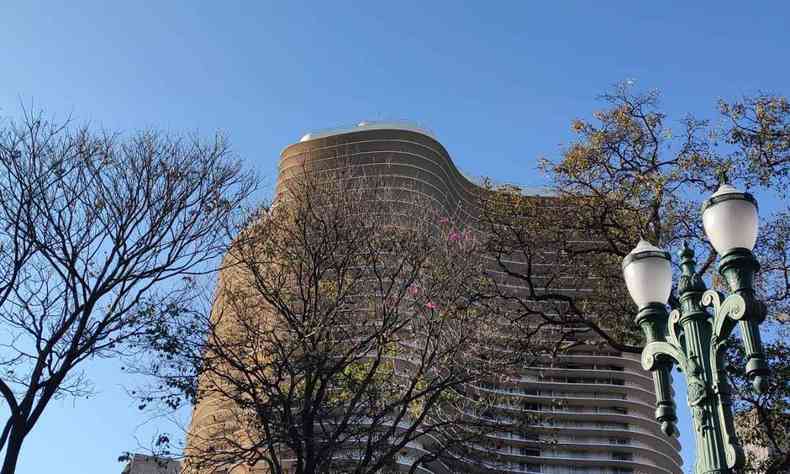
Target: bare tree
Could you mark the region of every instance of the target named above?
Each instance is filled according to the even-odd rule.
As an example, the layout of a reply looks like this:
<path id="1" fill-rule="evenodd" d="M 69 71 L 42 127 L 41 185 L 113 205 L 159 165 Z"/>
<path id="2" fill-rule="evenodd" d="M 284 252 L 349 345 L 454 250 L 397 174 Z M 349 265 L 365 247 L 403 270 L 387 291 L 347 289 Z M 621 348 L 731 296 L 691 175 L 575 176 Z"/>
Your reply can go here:
<path id="1" fill-rule="evenodd" d="M 594 113 L 591 120 L 575 120 L 571 127 L 578 137 L 556 161 L 544 160 L 540 166 L 552 182 L 554 196 L 550 201 L 553 212 L 546 212 L 546 200 L 524 195 L 518 188 L 489 185 L 490 197 L 484 202 L 482 219 L 490 235 L 487 244 L 501 271 L 522 284 L 524 290 L 510 291 L 508 287 L 499 288 L 501 295 L 518 303 L 522 312 L 555 327 L 570 341 L 604 344 L 623 352 L 640 353 L 642 337 L 633 321 L 637 308 L 631 303 L 621 276 L 620 262 L 642 237 L 671 250 L 687 240 L 702 263 L 698 271 L 711 277 L 715 286 L 721 283 L 714 270 L 716 255 L 701 227 L 700 201 L 716 188 L 725 173 L 733 184 L 746 186 L 760 194 L 786 196 L 790 179 L 790 106 L 784 97 L 765 95 L 720 105 L 721 120 L 715 123 L 686 116 L 673 128 L 661 111 L 657 92 L 636 93 L 625 83 L 601 98 L 607 108 Z M 768 303 L 770 325 L 786 323 L 790 298 L 790 253 L 787 242 L 789 212 L 781 202 L 775 214 L 762 217 L 762 230 L 755 252 L 761 262 L 760 297 Z M 768 330 L 769 334 L 777 334 L 773 350 L 785 354 L 787 346 L 779 331 Z M 787 418 L 786 390 L 783 403 L 772 404 L 774 416 Z M 549 254 L 541 251 L 550 243 L 557 251 Z M 568 288 L 582 289 L 573 294 Z"/>
<path id="2" fill-rule="evenodd" d="M 84 395 L 91 388 L 79 365 L 90 358 L 116 356 L 129 338 L 158 323 L 160 316 L 157 311 L 193 271 L 206 271 L 225 250 L 231 225 L 237 220 L 241 204 L 253 189 L 254 179 L 243 172 L 221 136 L 208 140 L 176 138 L 150 130 L 127 137 L 47 121 L 42 115 L 25 113 L 22 122 L 6 124 L 0 131 L 0 365 L 0 392 L 9 414 L 0 433 L 0 450 L 3 454 L 2 474 L 14 473 L 24 441 L 55 397 Z"/>
<path id="3" fill-rule="evenodd" d="M 187 467 L 203 473 L 240 466 L 263 466 L 270 472 L 314 473 L 337 469 L 358 473 L 380 472 L 399 463 L 409 465 L 412 472 L 429 463 L 457 464 L 474 444 L 493 445 L 484 435 L 516 424 L 526 430 L 527 418 L 518 414 L 506 420 L 488 409 L 501 398 L 480 387 L 508 376 L 515 361 L 505 342 L 500 318 L 494 316 L 478 234 L 409 190 L 394 188 L 381 177 L 354 176 L 351 167 L 324 174 L 309 169 L 289 180 L 274 206 L 261 210 L 240 235 L 226 258 L 211 316 L 195 327 L 195 315 L 184 311 L 183 324 L 175 324 L 145 341 L 173 363 L 156 364 L 165 389 L 145 393 L 145 400 L 159 399 L 178 406 L 178 396 L 194 396 L 197 403 L 185 453 Z"/>

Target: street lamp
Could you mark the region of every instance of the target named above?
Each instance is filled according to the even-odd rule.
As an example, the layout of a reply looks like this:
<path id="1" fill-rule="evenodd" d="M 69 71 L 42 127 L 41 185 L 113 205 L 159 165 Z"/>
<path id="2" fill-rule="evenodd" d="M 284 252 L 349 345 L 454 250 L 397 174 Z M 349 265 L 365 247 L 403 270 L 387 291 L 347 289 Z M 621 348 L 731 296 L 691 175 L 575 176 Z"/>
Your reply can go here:
<path id="1" fill-rule="evenodd" d="M 645 335 L 646 344 L 642 354 L 642 367 L 652 372 L 657 400 L 656 418 L 665 434 L 672 437 L 676 432 L 676 416 L 672 393 L 670 371 L 676 363 L 687 379 L 688 403 L 692 414 L 697 450 L 696 474 L 730 474 L 743 465 L 744 458 L 734 430 L 729 387 L 726 376 L 725 343 L 736 325 L 740 325 L 743 343 L 747 358 L 746 372 L 756 392 L 764 394 L 768 387 L 768 371 L 758 327 L 766 315 L 765 305 L 756 298 L 753 283 L 759 265 L 752 252 L 757 237 L 758 223 L 757 203 L 750 194 L 741 192 L 725 183 L 702 206 L 704 232 L 721 258 L 719 271 L 730 287 L 731 293 L 728 297 L 716 290 L 707 290 L 701 276 L 696 273 L 694 253 L 686 243 L 679 253 L 682 272 L 677 284 L 679 307 L 668 314 L 666 309 L 672 286 L 671 260 L 668 253 L 642 240 L 623 262 L 623 273 L 629 293 L 639 309 L 635 320 Z"/>

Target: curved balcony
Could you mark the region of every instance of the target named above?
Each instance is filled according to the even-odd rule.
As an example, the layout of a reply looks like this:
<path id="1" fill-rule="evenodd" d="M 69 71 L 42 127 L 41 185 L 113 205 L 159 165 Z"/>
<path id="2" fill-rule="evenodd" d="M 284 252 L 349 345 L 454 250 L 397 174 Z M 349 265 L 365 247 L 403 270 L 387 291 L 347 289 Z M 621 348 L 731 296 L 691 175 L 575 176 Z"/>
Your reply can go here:
<path id="1" fill-rule="evenodd" d="M 642 457 L 626 456 L 619 458 L 611 453 L 607 455 L 595 452 L 590 452 L 569 454 L 561 452 L 557 453 L 550 449 L 544 449 L 534 455 L 523 455 L 520 450 L 514 451 L 508 447 L 499 448 L 477 445 L 470 447 L 483 456 L 502 459 L 502 461 L 492 462 L 489 467 L 496 471 L 513 471 L 515 466 L 517 472 L 545 472 L 544 470 L 538 471 L 517 471 L 519 463 L 530 464 L 536 464 L 561 468 L 567 466 L 583 464 L 587 466 L 605 468 L 614 468 L 631 467 L 637 472 L 655 474 L 681 474 L 681 465 L 664 456 L 657 459 L 647 459 Z M 619 447 L 616 452 L 624 454 L 632 454 Z M 670 467 L 665 463 L 670 460 Z"/>

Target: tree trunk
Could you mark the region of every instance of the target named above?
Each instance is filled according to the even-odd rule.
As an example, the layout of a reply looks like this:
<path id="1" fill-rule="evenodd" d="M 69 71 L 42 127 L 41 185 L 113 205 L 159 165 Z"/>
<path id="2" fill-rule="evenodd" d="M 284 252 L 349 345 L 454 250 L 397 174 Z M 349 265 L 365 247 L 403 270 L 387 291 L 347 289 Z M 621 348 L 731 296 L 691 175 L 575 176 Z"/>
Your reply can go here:
<path id="1" fill-rule="evenodd" d="M 18 460 L 24 438 L 24 434 L 22 434 L 23 427 L 13 426 L 6 448 L 2 469 L 0 474 L 13 474 L 15 473 Z"/>

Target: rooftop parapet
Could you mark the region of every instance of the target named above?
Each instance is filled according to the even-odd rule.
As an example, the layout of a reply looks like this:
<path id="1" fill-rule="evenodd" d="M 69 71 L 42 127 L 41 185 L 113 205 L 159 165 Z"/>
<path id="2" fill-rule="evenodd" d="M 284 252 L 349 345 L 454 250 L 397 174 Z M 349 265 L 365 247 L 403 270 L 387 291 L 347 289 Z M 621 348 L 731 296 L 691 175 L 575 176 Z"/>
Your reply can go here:
<path id="1" fill-rule="evenodd" d="M 397 121 L 362 121 L 355 125 L 344 126 L 320 130 L 308 133 L 302 136 L 299 143 L 325 137 L 366 130 L 405 130 L 423 134 L 438 141 L 434 133 L 427 128 L 420 125 L 415 122 L 395 120 Z"/>

